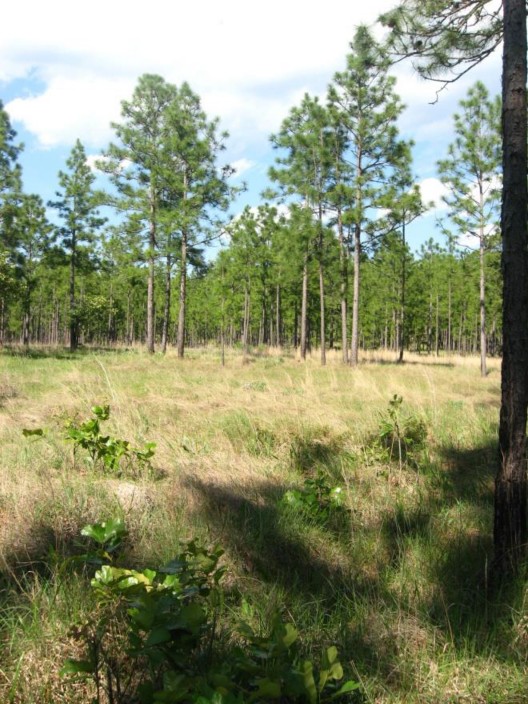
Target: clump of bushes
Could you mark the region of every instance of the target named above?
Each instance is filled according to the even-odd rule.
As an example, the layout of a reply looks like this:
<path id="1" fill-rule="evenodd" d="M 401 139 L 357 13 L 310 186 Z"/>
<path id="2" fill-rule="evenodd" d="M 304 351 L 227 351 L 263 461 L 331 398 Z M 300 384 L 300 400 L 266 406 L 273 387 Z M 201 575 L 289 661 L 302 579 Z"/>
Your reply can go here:
<path id="1" fill-rule="evenodd" d="M 84 557 L 88 564 L 104 560 L 91 581 L 98 605 L 90 620 L 72 627 L 71 634 L 85 650 L 82 659 L 68 659 L 62 670 L 63 675 L 90 681 L 95 690 L 95 704 L 110 701 L 117 704 L 133 701 L 149 704 L 180 702 L 184 704 L 261 704 L 272 701 L 320 704 L 347 697 L 347 701 L 362 701 L 359 684 L 353 680 L 343 681 L 344 674 L 335 646 L 323 651 L 318 667 L 301 657 L 298 646 L 299 632 L 276 616 L 268 633 L 260 634 L 245 622 L 239 623 L 229 639 L 235 645 L 221 646 L 218 619 L 222 598 L 219 583 L 226 569 L 218 564 L 223 551 L 217 547 L 209 551 L 193 540 L 186 544 L 176 558 L 161 568 L 138 570 L 118 566 L 119 547 L 126 534 L 122 522 L 109 521 L 85 527 L 83 534 L 91 539 L 93 546 Z"/>

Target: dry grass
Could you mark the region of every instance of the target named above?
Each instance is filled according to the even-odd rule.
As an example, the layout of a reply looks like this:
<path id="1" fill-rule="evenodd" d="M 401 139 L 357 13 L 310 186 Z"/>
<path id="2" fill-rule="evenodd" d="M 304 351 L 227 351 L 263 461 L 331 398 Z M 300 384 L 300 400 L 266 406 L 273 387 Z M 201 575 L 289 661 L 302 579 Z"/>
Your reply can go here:
<path id="1" fill-rule="evenodd" d="M 248 359 L 229 353 L 223 367 L 217 350 L 191 352 L 185 360 L 137 351 L 81 354 L 0 357 L 0 590 L 0 627 L 5 651 L 0 676 L 0 701 L 82 701 L 62 688 L 39 639 L 34 636 L 20 603 L 38 603 L 47 585 L 29 576 L 55 574 L 49 564 L 50 546 L 57 560 L 73 551 L 80 527 L 113 514 L 125 516 L 130 532 L 129 559 L 151 565 L 172 557 L 180 540 L 194 536 L 224 545 L 230 574 L 225 583 L 231 594 L 243 593 L 268 614 L 271 603 L 280 604 L 302 629 L 307 649 L 321 642 L 337 642 L 351 668 L 361 677 L 371 702 L 520 702 L 528 653 L 525 599 L 517 595 L 496 611 L 481 586 L 490 538 L 492 481 L 500 386 L 499 362 L 491 359 L 489 376 L 480 378 L 477 358 L 407 356 L 405 365 L 393 364 L 393 355 L 369 352 L 356 370 L 343 367 L 336 352 L 323 369 L 315 352 L 306 362 L 272 350 Z M 92 404 L 111 404 L 107 432 L 139 446 L 148 440 L 158 443 L 154 463 L 162 478 L 106 477 L 92 470 L 64 439 L 64 420 L 89 417 Z M 346 487 L 348 519 L 332 530 L 282 511 L 277 503 L 282 494 L 319 470 Z M 403 411 L 425 421 L 428 439 L 415 466 L 388 464 L 375 439 L 394 393 L 404 398 Z M 55 662 L 68 648 L 66 614 L 48 610 L 43 627 Z M 16 673 L 33 661 L 36 674 L 34 686 Z M 23 438 L 22 427 L 45 429 L 44 438 Z M 490 626 L 492 611 L 499 620 Z"/>

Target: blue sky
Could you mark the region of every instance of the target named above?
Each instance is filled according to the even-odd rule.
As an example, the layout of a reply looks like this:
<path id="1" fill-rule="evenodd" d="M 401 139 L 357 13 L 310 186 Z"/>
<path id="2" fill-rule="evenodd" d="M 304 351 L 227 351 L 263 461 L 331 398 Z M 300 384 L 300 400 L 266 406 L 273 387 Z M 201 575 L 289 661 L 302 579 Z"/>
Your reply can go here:
<path id="1" fill-rule="evenodd" d="M 305 91 L 323 97 L 334 73 L 344 68 L 348 45 L 358 23 L 373 23 L 379 14 L 395 5 L 394 0 L 370 0 L 367 4 L 345 0 L 267 0 L 204 0 L 185 3 L 180 0 L 128 0 L 93 0 L 86 4 L 69 0 L 26 0 L 5 6 L 0 31 L 0 97 L 25 148 L 21 160 L 26 191 L 38 193 L 46 200 L 54 197 L 58 175 L 77 137 L 81 139 L 90 157 L 97 156 L 113 137 L 110 121 L 119 121 L 120 100 L 129 99 L 140 74 L 157 73 L 176 85 L 186 80 L 199 95 L 209 117 L 219 116 L 222 128 L 230 132 L 224 159 L 238 170 L 235 180 L 245 181 L 248 189 L 230 209 L 234 215 L 246 205 L 259 205 L 259 193 L 269 184 L 266 175 L 274 157 L 269 140 L 293 106 L 299 103 Z M 397 89 L 407 107 L 400 121 L 402 136 L 414 139 L 415 172 L 426 200 L 436 200 L 440 207 L 409 228 L 409 241 L 414 250 L 430 236 L 442 241 L 433 224 L 442 211 L 440 201 L 442 187 L 437 178 L 436 160 L 443 157 L 452 136 L 452 116 L 459 101 L 477 79 L 484 81 L 493 96 L 500 88 L 500 55 L 495 55 L 469 75 L 444 91 L 433 106 L 437 85 L 420 81 L 406 63 L 396 66 Z"/>

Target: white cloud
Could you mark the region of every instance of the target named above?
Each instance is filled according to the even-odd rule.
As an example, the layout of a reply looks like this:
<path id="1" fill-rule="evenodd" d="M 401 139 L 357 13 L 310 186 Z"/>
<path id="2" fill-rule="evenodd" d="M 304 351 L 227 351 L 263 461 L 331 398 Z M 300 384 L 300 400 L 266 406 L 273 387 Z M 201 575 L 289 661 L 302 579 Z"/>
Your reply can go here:
<path id="1" fill-rule="evenodd" d="M 42 86 L 38 94 L 16 98 L 9 103 L 10 117 L 35 135 L 42 146 L 69 145 L 78 137 L 92 146 L 103 146 L 110 137 L 109 122 L 119 117 L 119 101 L 129 98 L 139 75 L 146 72 L 159 73 L 174 84 L 186 80 L 203 98 L 204 105 L 211 115 L 219 115 L 231 132 L 242 131 L 246 144 L 252 134 L 258 138 L 279 126 L 301 85 L 313 92 L 329 81 L 335 70 L 341 69 L 356 25 L 363 21 L 373 22 L 379 13 L 392 5 L 392 0 L 372 0 L 366 5 L 327 0 L 324 13 L 311 11 L 303 0 L 270 0 L 264 6 L 242 0 L 203 0 L 193 3 L 170 3 L 166 0 L 151 0 L 147 7 L 138 0 L 129 0 L 125 13 L 123 3 L 94 0 L 84 9 L 68 0 L 29 0 L 25 3 L 8 3 L 0 29 L 0 81 L 31 76 Z"/>
<path id="2" fill-rule="evenodd" d="M 5 107 L 13 121 L 22 123 L 26 130 L 36 135 L 41 146 L 48 148 L 63 144 L 72 144 L 79 137 L 83 143 L 93 146 L 98 146 L 107 142 L 111 137 L 110 121 L 119 119 L 121 97 L 131 91 L 133 83 L 126 79 L 102 79 L 93 75 L 80 76 L 76 79 L 61 77 L 53 79 L 44 93 L 24 98 L 17 98 L 7 103 Z"/>
<path id="3" fill-rule="evenodd" d="M 233 178 L 240 177 L 244 173 L 251 169 L 255 166 L 255 162 L 244 157 L 235 161 L 230 165 L 234 170 Z"/>
<path id="4" fill-rule="evenodd" d="M 442 199 L 443 196 L 447 195 L 448 191 L 447 187 L 437 178 L 427 178 L 418 183 L 421 192 L 422 200 L 426 203 L 433 202 L 435 210 L 445 210 L 446 206 Z"/>
<path id="5" fill-rule="evenodd" d="M 87 155 L 86 162 L 86 163 L 90 168 L 91 170 L 96 172 L 100 170 L 98 168 L 97 166 L 97 162 L 103 161 L 106 159 L 102 156 L 97 154 L 89 154 L 91 155 Z"/>

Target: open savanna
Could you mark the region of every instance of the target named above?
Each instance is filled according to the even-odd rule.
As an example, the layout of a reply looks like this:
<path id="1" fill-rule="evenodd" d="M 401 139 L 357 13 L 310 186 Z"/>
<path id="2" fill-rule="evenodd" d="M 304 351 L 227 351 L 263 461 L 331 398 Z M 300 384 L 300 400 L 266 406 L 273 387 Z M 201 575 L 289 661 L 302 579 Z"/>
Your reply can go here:
<path id="1" fill-rule="evenodd" d="M 510 588 L 490 590 L 485 572 L 491 553 L 492 514 L 500 388 L 500 362 L 491 359 L 488 377 L 480 378 L 478 359 L 411 357 L 398 366 L 390 355 L 365 355 L 356 370 L 343 366 L 336 355 L 322 368 L 316 355 L 302 363 L 290 353 L 228 354 L 223 367 L 217 350 L 190 351 L 185 360 L 134 350 L 64 352 L 37 348 L 28 354 L 4 349 L 0 361 L 0 702 L 58 704 L 90 701 L 89 689 L 58 674 L 65 659 L 81 655 L 70 628 L 89 616 L 94 606 L 89 570 L 73 569 L 68 559 L 76 553 L 82 526 L 113 517 L 123 518 L 129 531 L 125 557 L 129 565 L 155 567 L 173 558 L 181 541 L 195 538 L 207 545 L 222 545 L 227 572 L 222 581 L 224 595 L 217 626 L 225 641 L 241 614 L 265 633 L 277 611 L 300 631 L 301 650 L 315 661 L 324 646 L 335 644 L 348 675 L 361 683 L 366 702 L 507 703 L 527 701 L 528 594 L 520 580 Z M 83 451 L 65 440 L 65 422 L 89 419 L 94 404 L 110 404 L 107 432 L 139 447 L 149 440 L 157 444 L 152 470 L 109 474 L 90 466 Z M 325 520 L 280 501 L 286 492 L 316 478 L 343 488 L 345 509 Z M 405 445 L 405 426 L 425 428 L 425 441 Z M 43 429 L 43 437 L 23 437 L 22 429 Z M 401 406 L 388 406 L 395 394 L 404 398 Z"/>

